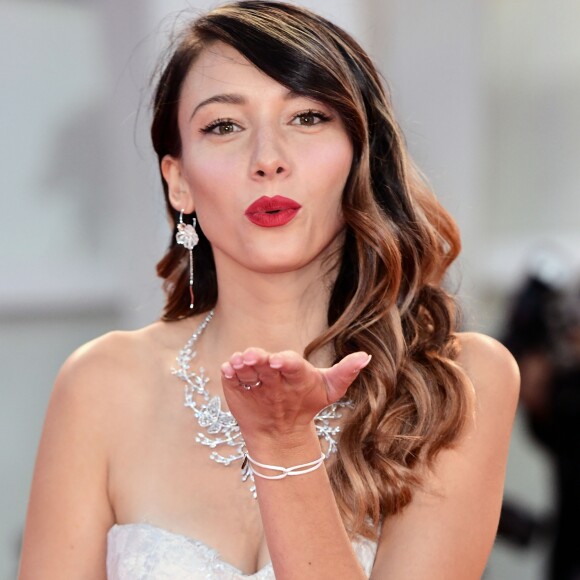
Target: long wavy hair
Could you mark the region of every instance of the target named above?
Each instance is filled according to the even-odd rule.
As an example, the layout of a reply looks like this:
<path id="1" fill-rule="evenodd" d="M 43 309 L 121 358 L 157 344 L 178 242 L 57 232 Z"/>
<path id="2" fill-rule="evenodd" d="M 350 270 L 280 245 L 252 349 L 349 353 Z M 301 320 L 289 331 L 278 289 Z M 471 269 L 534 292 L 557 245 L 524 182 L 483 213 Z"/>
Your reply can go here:
<path id="1" fill-rule="evenodd" d="M 352 352 L 362 350 L 373 354 L 372 362 L 347 391 L 353 407 L 342 427 L 336 460 L 329 466 L 329 477 L 348 533 L 374 538 L 381 519 L 401 511 L 411 500 L 438 452 L 456 442 L 472 407 L 470 385 L 456 363 L 456 304 L 441 284 L 447 269 L 459 252 L 460 243 L 456 224 L 438 202 L 409 158 L 388 97 L 371 59 L 350 35 L 327 20 L 303 8 L 279 2 L 249 0 L 222 6 L 186 25 L 161 70 L 153 102 L 152 141 L 160 163 L 165 155 L 181 156 L 181 142 L 177 123 L 180 92 L 186 75 L 202 50 L 219 40 L 233 47 L 263 72 L 292 91 L 325 102 L 340 114 L 352 142 L 354 154 L 342 201 L 345 235 L 328 309 L 328 329 L 304 349 L 306 358 L 322 347 L 331 346 L 337 360 Z M 198 227 L 200 242 L 195 252 L 195 309 L 189 309 L 187 253 L 171 239 L 169 249 L 157 267 L 167 295 L 163 319 L 171 321 L 209 310 L 216 305 L 218 290 L 211 245 Z M 179 217 L 168 202 L 168 184 L 163 180 L 168 211 L 174 227 Z"/>

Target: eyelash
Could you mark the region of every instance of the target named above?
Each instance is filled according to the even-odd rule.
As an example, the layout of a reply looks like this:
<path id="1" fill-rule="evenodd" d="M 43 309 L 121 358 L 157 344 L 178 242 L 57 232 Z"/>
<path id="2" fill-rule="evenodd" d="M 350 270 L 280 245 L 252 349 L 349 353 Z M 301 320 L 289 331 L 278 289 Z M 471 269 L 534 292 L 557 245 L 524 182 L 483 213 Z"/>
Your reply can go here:
<path id="1" fill-rule="evenodd" d="M 237 125 L 232 119 L 224 118 L 218 118 L 199 130 L 203 133 L 211 133 L 217 128 L 221 126 L 232 125 Z"/>
<path id="2" fill-rule="evenodd" d="M 320 111 L 309 109 L 309 110 L 296 114 L 293 119 L 296 119 L 302 117 L 313 117 L 318 119 L 322 123 L 330 121 L 332 117 Z"/>
<path id="3" fill-rule="evenodd" d="M 199 130 L 203 133 L 207 134 L 211 133 L 219 127 L 230 125 L 237 125 L 232 119 L 226 118 L 218 118 Z M 332 117 L 320 111 L 310 109 L 297 114 L 293 117 L 293 121 L 301 117 L 313 117 L 317 119 L 322 123 L 330 121 Z M 319 123 L 315 123 L 312 125 L 303 125 L 306 126 L 312 126 Z"/>

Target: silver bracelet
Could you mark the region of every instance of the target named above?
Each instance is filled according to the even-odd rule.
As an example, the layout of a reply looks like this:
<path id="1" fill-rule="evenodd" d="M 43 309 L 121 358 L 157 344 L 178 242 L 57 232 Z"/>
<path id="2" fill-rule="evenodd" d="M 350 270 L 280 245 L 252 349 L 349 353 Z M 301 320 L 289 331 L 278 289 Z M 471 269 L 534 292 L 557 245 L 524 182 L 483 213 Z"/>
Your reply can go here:
<path id="1" fill-rule="evenodd" d="M 252 474 L 265 479 L 274 480 L 282 479 L 288 476 L 302 475 L 313 471 L 319 468 L 324 463 L 325 457 L 324 453 L 317 459 L 311 462 L 290 467 L 287 468 L 260 463 L 252 458 L 246 452 L 244 463 L 247 463 L 247 469 Z M 254 465 L 262 468 L 280 472 L 281 474 L 269 476 L 255 471 Z"/>

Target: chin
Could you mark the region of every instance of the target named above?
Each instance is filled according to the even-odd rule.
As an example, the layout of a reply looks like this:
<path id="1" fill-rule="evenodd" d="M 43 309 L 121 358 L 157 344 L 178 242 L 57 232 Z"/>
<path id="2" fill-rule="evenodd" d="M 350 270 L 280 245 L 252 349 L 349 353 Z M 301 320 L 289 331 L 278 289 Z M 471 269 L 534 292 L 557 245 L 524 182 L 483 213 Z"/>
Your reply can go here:
<path id="1" fill-rule="evenodd" d="M 277 274 L 282 274 L 301 271 L 307 264 L 300 262 L 291 262 L 278 260 L 270 262 L 264 261 L 253 265 L 252 270 L 257 273 L 266 275 Z"/>
<path id="2" fill-rule="evenodd" d="M 328 261 L 330 254 L 326 251 L 315 255 L 305 256 L 303 253 L 298 256 L 279 255 L 277 256 L 264 256 L 261 260 L 258 256 L 253 256 L 252 265 L 248 265 L 253 271 L 263 274 L 275 274 L 296 273 L 302 270 L 314 269 L 319 275 L 331 268 Z"/>

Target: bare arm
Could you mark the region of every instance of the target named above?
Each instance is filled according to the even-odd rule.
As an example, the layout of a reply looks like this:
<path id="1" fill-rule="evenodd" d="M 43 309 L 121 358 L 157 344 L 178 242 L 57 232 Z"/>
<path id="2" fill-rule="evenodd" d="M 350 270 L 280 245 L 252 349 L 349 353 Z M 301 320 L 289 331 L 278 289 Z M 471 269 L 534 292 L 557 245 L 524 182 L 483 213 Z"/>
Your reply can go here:
<path id="1" fill-rule="evenodd" d="M 519 379 L 517 368 L 511 356 L 499 343 L 482 336 L 470 334 L 462 337 L 463 350 L 459 361 L 472 381 L 475 389 L 475 413 L 458 445 L 454 449 L 442 451 L 437 459 L 434 472 L 426 483 L 425 490 L 415 494 L 411 504 L 399 516 L 390 518 L 384 524 L 372 578 L 395 580 L 479 580 L 483 573 L 496 533 L 501 504 L 510 433 L 517 402 Z"/>
<path id="2" fill-rule="evenodd" d="M 440 453 L 433 474 L 427 479 L 424 491 L 417 492 L 412 502 L 401 515 L 389 519 L 384 524 L 372 578 L 393 580 L 424 579 L 474 580 L 481 578 L 495 535 L 501 502 L 510 431 L 517 401 L 518 379 L 517 367 L 508 352 L 495 341 L 476 335 L 462 337 L 463 351 L 459 361 L 474 384 L 476 395 L 476 411 L 456 448 Z M 321 469 L 305 475 L 276 481 L 256 480 L 264 528 L 277 579 L 365 578 L 357 560 L 341 520 L 325 470 Z M 274 382 L 270 384 L 266 356 L 255 349 L 248 353 L 259 361 L 252 367 L 264 380 L 263 391 L 243 392 L 235 379 L 224 384 L 230 408 L 236 412 L 251 454 L 260 462 L 287 467 L 316 459 L 320 449 L 315 432 L 300 410 L 311 406 L 314 387 L 303 391 L 291 383 L 287 393 Z M 351 368 L 345 365 L 335 377 L 341 385 L 328 399 L 335 400 L 354 377 L 357 364 L 351 359 Z M 268 411 L 272 423 L 261 423 L 255 414 L 244 416 L 248 394 L 264 416 Z M 285 371 L 291 371 L 300 367 L 300 362 L 289 357 Z M 224 374 L 232 374 L 235 368 L 226 366 Z M 308 382 L 307 375 L 301 375 L 301 385 Z M 250 383 L 256 374 L 245 377 Z"/>
<path id="3" fill-rule="evenodd" d="M 298 354 L 289 352 L 272 355 L 258 349 L 250 349 L 242 355 L 247 363 L 235 371 L 240 379 L 255 382 L 256 372 L 264 383 L 258 389 L 243 391 L 235 378 L 227 379 L 234 371 L 233 367 L 225 365 L 224 391 L 230 408 L 238 420 L 250 455 L 261 463 L 286 467 L 307 463 L 320 457 L 321 448 L 312 420 L 319 410 L 342 396 L 368 358 L 364 353 L 354 353 L 326 372 L 327 384 L 319 371 L 304 361 Z M 261 516 L 268 546 L 277 580 L 301 579 L 334 580 L 338 578 L 354 580 L 367 578 L 357 559 L 342 521 L 326 471 L 324 466 L 310 473 L 273 481 L 255 477 Z M 273 475 L 277 473 L 255 468 L 263 473 Z M 268 364 L 281 364 L 273 369 Z"/>
<path id="4" fill-rule="evenodd" d="M 106 556 L 106 534 L 114 519 L 107 492 L 107 454 L 108 448 L 106 387 L 110 365 L 102 346 L 88 348 L 88 352 L 79 351 L 68 360 L 58 376 L 50 402 L 36 461 L 24 537 L 19 580 L 78 578 L 85 580 L 101 580 L 106 578 L 105 562 Z"/>

